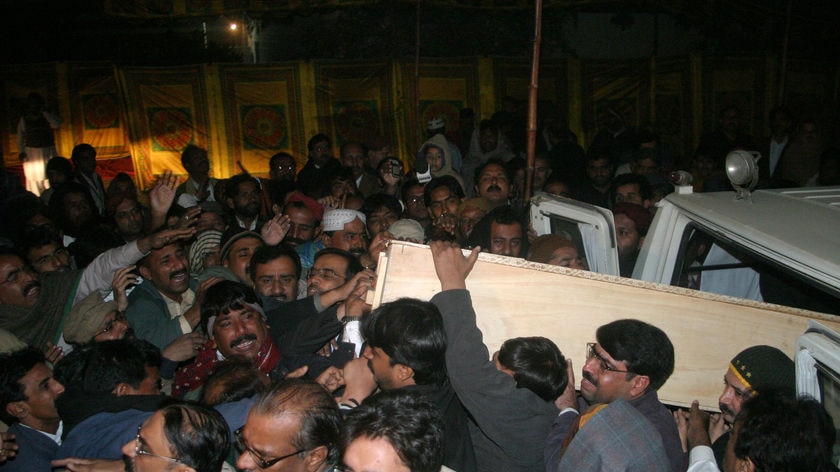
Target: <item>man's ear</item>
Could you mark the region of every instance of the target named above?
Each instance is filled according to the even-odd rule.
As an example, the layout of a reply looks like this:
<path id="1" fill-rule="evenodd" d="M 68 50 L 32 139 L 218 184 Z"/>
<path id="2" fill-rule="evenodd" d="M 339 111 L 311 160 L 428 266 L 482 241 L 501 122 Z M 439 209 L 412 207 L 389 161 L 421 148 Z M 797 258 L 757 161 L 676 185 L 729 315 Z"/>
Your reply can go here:
<path id="1" fill-rule="evenodd" d="M 117 384 L 117 385 L 111 393 L 119 397 L 121 396 L 130 395 L 137 390 L 128 384 L 128 383 L 122 382 Z"/>
<path id="2" fill-rule="evenodd" d="M 398 379 L 403 382 L 404 382 L 414 377 L 414 372 L 412 368 L 406 365 L 402 364 L 396 364 L 395 367 Z"/>
<path id="3" fill-rule="evenodd" d="M 323 244 L 327 247 L 332 247 L 332 242 L 330 236 L 325 233 L 322 232 L 320 235 L 321 240 Z"/>
<path id="4" fill-rule="evenodd" d="M 637 245 L 637 249 L 639 249 L 640 250 L 643 245 L 644 241 L 646 236 L 641 236 Z"/>
<path id="5" fill-rule="evenodd" d="M 151 273 L 149 269 L 144 265 L 140 264 L 138 269 L 140 274 L 144 279 L 149 280 L 151 279 Z"/>
<path id="6" fill-rule="evenodd" d="M 744 459 L 740 459 L 736 458 L 737 464 L 736 469 L 737 467 L 737 472 L 755 472 L 755 466 L 748 457 Z"/>
<path id="7" fill-rule="evenodd" d="M 11 402 L 6 405 L 6 413 L 20 420 L 24 418 L 28 415 L 28 409 L 23 401 L 17 401 L 15 402 Z"/>
<path id="8" fill-rule="evenodd" d="M 321 445 L 307 452 L 304 465 L 307 472 L 316 472 L 321 471 L 328 457 L 328 450 L 326 446 Z"/>
<path id="9" fill-rule="evenodd" d="M 630 380 L 631 384 L 630 394 L 634 398 L 640 396 L 647 390 L 650 385 L 650 378 L 645 375 L 636 375 Z"/>

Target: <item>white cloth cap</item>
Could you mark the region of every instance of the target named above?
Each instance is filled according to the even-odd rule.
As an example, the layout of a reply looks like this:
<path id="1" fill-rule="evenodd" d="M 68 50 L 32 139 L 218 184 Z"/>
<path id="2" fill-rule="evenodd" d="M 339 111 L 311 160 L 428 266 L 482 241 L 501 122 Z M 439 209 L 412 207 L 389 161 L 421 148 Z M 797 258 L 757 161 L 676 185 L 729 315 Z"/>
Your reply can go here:
<path id="1" fill-rule="evenodd" d="M 336 231 L 343 231 L 345 225 L 357 218 L 366 224 L 366 218 L 364 214 L 356 210 L 344 209 L 333 209 L 331 210 L 327 210 L 324 214 L 322 225 L 322 229 L 329 232 Z"/>

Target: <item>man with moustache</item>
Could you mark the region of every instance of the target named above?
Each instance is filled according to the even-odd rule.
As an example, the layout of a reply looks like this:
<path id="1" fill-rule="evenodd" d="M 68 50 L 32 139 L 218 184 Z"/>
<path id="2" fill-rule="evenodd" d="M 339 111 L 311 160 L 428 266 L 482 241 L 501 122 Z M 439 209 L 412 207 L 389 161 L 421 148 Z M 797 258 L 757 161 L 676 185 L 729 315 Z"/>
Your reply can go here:
<path id="1" fill-rule="evenodd" d="M 322 225 L 323 230 L 319 238 L 296 248 L 298 253 L 301 257 L 301 262 L 305 276 L 314 262 L 314 255 L 323 248 L 335 248 L 347 251 L 359 258 L 368 251 L 366 235 L 366 218 L 364 214 L 356 210 L 342 209 L 332 209 L 325 212 Z"/>
<path id="2" fill-rule="evenodd" d="M 181 241 L 174 241 L 153 250 L 139 262 L 139 273 L 144 280 L 128 295 L 128 305 L 124 315 L 134 328 L 137 337 L 149 341 L 161 350 L 184 334 L 191 333 L 197 326 L 200 320 L 200 303 L 206 290 L 220 279 L 216 277 L 210 277 L 199 284 L 197 280 L 190 277 L 190 268 L 185 249 Z"/>
<path id="3" fill-rule="evenodd" d="M 228 232 L 235 233 L 242 231 L 250 231 L 259 232 L 265 222 L 259 217 L 262 203 L 262 190 L 258 180 L 247 174 L 238 174 L 228 179 L 226 186 L 226 204 L 233 211 L 233 216 L 230 222 Z"/>
<path id="4" fill-rule="evenodd" d="M 475 188 L 477 196 L 485 198 L 490 204 L 494 208 L 508 203 L 511 191 L 510 183 L 511 179 L 503 162 L 500 160 L 491 159 L 477 169 L 475 176 Z"/>
<path id="5" fill-rule="evenodd" d="M 249 270 L 254 289 L 260 298 L 265 309 L 269 310 L 284 303 L 296 300 L 300 291 L 300 278 L 301 270 L 300 259 L 295 250 L 282 244 L 277 246 L 263 246 L 257 249 L 251 258 Z"/>
<path id="6" fill-rule="evenodd" d="M 320 234 L 321 228 L 321 221 L 324 215 L 324 210 L 323 206 L 313 199 L 299 192 L 295 192 L 287 198 L 282 214 L 289 217 L 289 229 L 283 241 L 286 244 L 294 248 L 313 240 Z"/>
<path id="7" fill-rule="evenodd" d="M 201 387 L 216 365 L 226 359 L 233 358 L 251 362 L 264 374 L 275 379 L 282 379 L 289 372 L 307 363 L 318 349 L 341 332 L 343 315 L 338 313 L 333 305 L 357 292 L 361 294 L 370 286 L 371 273 L 366 272 L 363 277 L 355 277 L 334 290 L 284 304 L 269 311 L 264 310 L 256 293 L 249 287 L 238 282 L 226 281 L 219 282 L 207 294 L 201 306 L 201 325 L 208 339 L 192 363 L 181 367 L 176 373 L 172 396 L 180 397 Z M 314 378 L 320 373 L 311 368 L 308 374 Z"/>
<path id="8" fill-rule="evenodd" d="M 159 249 L 182 237 L 192 236 L 194 229 L 161 231 L 101 254 L 85 270 L 36 275 L 20 256 L 8 249 L 0 250 L 0 328 L 10 331 L 27 344 L 43 348 L 48 342 L 57 343 L 60 337 L 59 331 L 62 318 L 72 305 L 95 291 L 108 291 L 111 285 L 114 271 L 133 264 L 151 251 Z"/>
<path id="9" fill-rule="evenodd" d="M 321 295 L 340 286 L 364 270 L 362 265 L 358 258 L 346 251 L 334 248 L 326 248 L 317 253 L 312 267 L 307 276 L 307 296 Z M 337 306 L 337 313 L 343 316 L 343 330 L 339 339 L 330 340 L 330 345 L 324 347 L 324 352 L 329 352 L 331 358 L 337 351 L 350 356 L 342 355 L 337 356 L 331 361 L 340 366 L 348 360 L 361 355 L 363 340 L 361 335 L 360 318 L 358 313 L 351 315 L 347 313 L 345 304 Z"/>
<path id="10" fill-rule="evenodd" d="M 555 419 L 546 441 L 545 462 L 547 471 L 554 471 L 561 459 L 566 446 L 574 443 L 576 434 L 582 424 L 600 405 L 623 399 L 643 415 L 658 432 L 670 463 L 670 469 L 676 472 L 684 470 L 685 458 L 676 425 L 670 412 L 658 399 L 657 391 L 670 376 L 674 368 L 674 347 L 662 329 L 641 321 L 632 319 L 622 319 L 603 325 L 596 330 L 596 342 L 587 344 L 588 351 L 587 360 L 583 367 L 579 399 L 574 391 L 574 373 L 569 362 L 569 383 L 565 391 L 554 403 L 562 412 Z"/>
<path id="11" fill-rule="evenodd" d="M 731 431 L 723 425 L 733 425 L 736 419 L 741 412 L 743 403 L 753 397 L 767 391 L 778 391 L 793 396 L 796 388 L 794 362 L 778 348 L 765 345 L 757 345 L 743 350 L 732 359 L 724 375 L 724 389 L 719 398 L 720 417 L 707 430 L 708 419 L 703 420 L 704 415 L 694 403 L 690 413 L 679 411 L 674 413 L 677 423 L 687 442 L 686 446 L 690 453 L 690 463 L 716 460 L 722 471 L 724 458 Z"/>

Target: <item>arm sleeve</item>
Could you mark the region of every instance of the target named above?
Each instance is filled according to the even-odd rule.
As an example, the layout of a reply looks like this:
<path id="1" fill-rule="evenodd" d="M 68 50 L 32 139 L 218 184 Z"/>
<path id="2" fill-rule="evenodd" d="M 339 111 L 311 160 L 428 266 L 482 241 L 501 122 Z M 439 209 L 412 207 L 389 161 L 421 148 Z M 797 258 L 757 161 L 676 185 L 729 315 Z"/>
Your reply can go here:
<path id="1" fill-rule="evenodd" d="M 697 446 L 692 448 L 689 455 L 690 459 L 689 460 L 688 472 L 720 472 L 715 459 L 714 454 L 711 448 L 707 446 Z"/>
<path id="2" fill-rule="evenodd" d="M 555 418 L 546 440 L 546 444 L 544 458 L 547 472 L 554 472 L 559 462 L 562 451 L 563 443 L 565 439 L 580 414 L 575 410 L 567 409 Z"/>
<path id="3" fill-rule="evenodd" d="M 122 246 L 108 250 L 96 257 L 84 270 L 81 276 L 74 299 L 74 304 L 91 293 L 96 290 L 106 293 L 111 289 L 114 273 L 117 269 L 131 265 L 141 259 L 145 255 L 137 248 L 137 242 L 133 241 Z"/>
<path id="4" fill-rule="evenodd" d="M 542 445 L 552 418 L 558 412 L 552 403 L 546 402 L 528 389 L 518 389 L 513 378 L 499 371 L 490 360 L 489 352 L 483 341 L 482 334 L 477 326 L 469 292 L 465 290 L 449 290 L 435 295 L 431 301 L 441 312 L 447 337 L 446 364 L 452 386 L 482 432 L 510 457 L 517 457 L 522 454 L 522 441 L 510 441 L 512 437 L 529 439 Z"/>
<path id="5" fill-rule="evenodd" d="M 335 337 L 341 332 L 342 324 L 337 318 L 337 307 L 333 306 L 319 313 L 312 296 L 307 298 L 286 303 L 277 308 L 266 313 L 271 335 L 283 355 L 289 356 L 313 353 L 322 347 L 326 342 Z"/>
<path id="6" fill-rule="evenodd" d="M 125 313 L 126 318 L 130 321 L 137 337 L 150 342 L 162 350 L 174 340 L 183 334 L 179 316 L 171 319 L 165 307 L 148 298 L 132 297 L 137 292 L 137 288 L 129 297 L 129 305 Z"/>

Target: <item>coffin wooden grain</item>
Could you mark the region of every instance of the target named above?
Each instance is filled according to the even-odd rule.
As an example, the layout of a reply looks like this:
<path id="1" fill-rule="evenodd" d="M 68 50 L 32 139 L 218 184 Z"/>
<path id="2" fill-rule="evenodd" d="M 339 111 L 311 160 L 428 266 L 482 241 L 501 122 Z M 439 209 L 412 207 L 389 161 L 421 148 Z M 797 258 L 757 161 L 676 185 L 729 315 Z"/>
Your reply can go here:
<path id="1" fill-rule="evenodd" d="M 835 317 L 813 312 L 606 275 L 528 262 L 523 260 L 482 253 L 467 281 L 484 341 L 492 354 L 506 339 L 522 336 L 542 336 L 552 339 L 566 356 L 572 358 L 578 387 L 588 341 L 594 343 L 596 327 L 618 319 L 629 318 L 639 319 L 659 327 L 667 333 L 675 348 L 675 371 L 659 393 L 662 402 L 687 407 L 696 398 L 704 409 L 716 410 L 723 384 L 722 379 L 731 358 L 746 347 L 761 344 L 775 346 L 793 358 L 797 339 L 805 330 L 809 319 L 814 319 L 839 332 L 840 324 Z M 374 306 L 403 297 L 411 297 L 427 300 L 440 291 L 429 246 L 394 241 L 381 255 L 377 272 L 377 285 L 372 300 Z"/>

